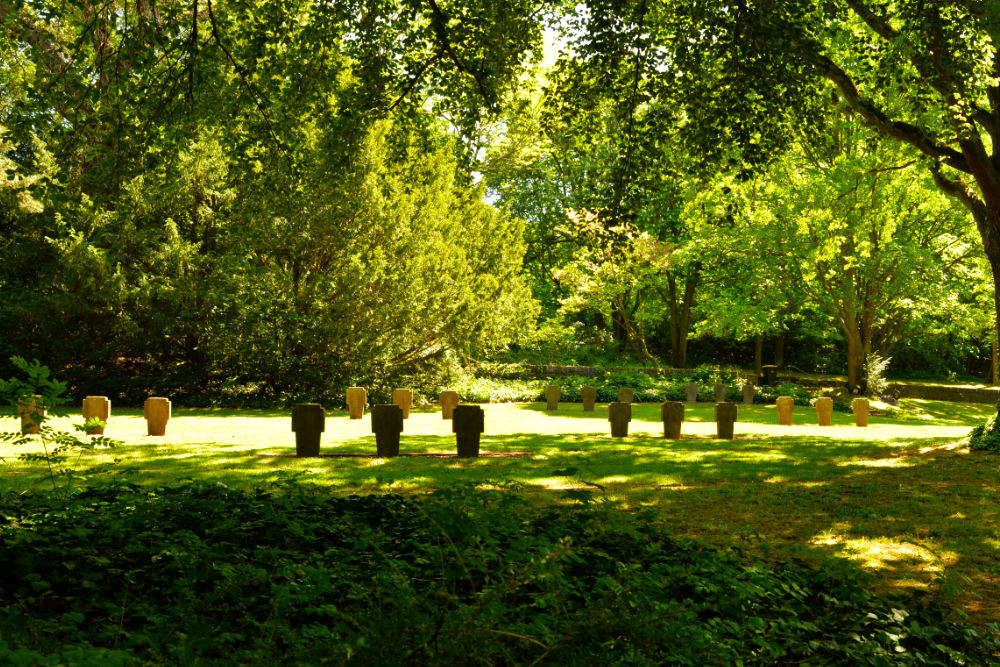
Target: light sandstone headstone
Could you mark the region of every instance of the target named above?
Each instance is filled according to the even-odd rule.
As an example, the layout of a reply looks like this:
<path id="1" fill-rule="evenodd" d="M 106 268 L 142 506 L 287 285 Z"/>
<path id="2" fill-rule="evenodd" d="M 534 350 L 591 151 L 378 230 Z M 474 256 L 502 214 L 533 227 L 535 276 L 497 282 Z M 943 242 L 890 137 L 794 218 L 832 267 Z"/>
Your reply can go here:
<path id="1" fill-rule="evenodd" d="M 697 383 L 685 383 L 685 390 L 686 396 L 685 401 L 689 403 L 696 403 L 697 401 L 699 387 Z"/>
<path id="2" fill-rule="evenodd" d="M 753 404 L 755 395 L 755 387 L 753 383 L 748 381 L 744 384 L 742 388 L 742 392 L 743 400 L 744 404 Z"/>
<path id="3" fill-rule="evenodd" d="M 395 404 L 377 404 L 371 408 L 371 417 L 372 431 L 376 437 L 376 452 L 378 457 L 384 458 L 395 457 L 399 455 L 400 441 L 400 434 L 403 430 L 403 424 L 404 420 L 402 408 Z"/>
<path id="4" fill-rule="evenodd" d="M 618 389 L 617 400 L 618 402 L 627 403 L 632 403 L 634 399 L 634 389 L 627 387 L 622 387 Z"/>
<path id="5" fill-rule="evenodd" d="M 82 415 L 85 421 L 95 418 L 106 423 L 110 416 L 111 402 L 106 396 L 88 396 L 83 399 L 82 406 Z M 105 427 L 94 427 L 85 429 L 86 434 L 91 435 L 103 435 L 105 431 Z"/>
<path id="6" fill-rule="evenodd" d="M 411 389 L 400 388 L 393 391 L 392 403 L 400 407 L 403 415 L 403 419 L 408 419 L 413 402 L 413 393 Z"/>
<path id="7" fill-rule="evenodd" d="M 583 386 L 581 389 L 581 397 L 583 404 L 583 410 L 587 412 L 592 412 L 595 410 L 594 406 L 597 394 L 595 386 Z"/>
<path id="8" fill-rule="evenodd" d="M 545 391 L 546 405 L 546 411 L 554 411 L 558 410 L 558 404 L 561 397 L 561 386 L 551 385 L 546 387 Z"/>
<path id="9" fill-rule="evenodd" d="M 829 397 L 818 397 L 815 402 L 815 407 L 819 426 L 828 426 L 832 425 L 833 399 Z"/>
<path id="10" fill-rule="evenodd" d="M 717 439 L 733 439 L 734 435 L 734 426 L 737 419 L 738 408 L 736 403 L 732 402 L 720 402 L 715 404 L 715 419 L 717 426 Z"/>
<path id="11" fill-rule="evenodd" d="M 167 424 L 171 415 L 171 403 L 169 399 L 162 397 L 148 397 L 144 403 L 144 416 L 147 421 L 147 433 L 151 436 L 164 436 Z"/>
<path id="12" fill-rule="evenodd" d="M 723 383 L 719 382 L 714 385 L 714 403 L 726 402 L 727 386 Z"/>
<path id="13" fill-rule="evenodd" d="M 349 412 L 349 418 L 353 420 L 358 420 L 363 418 L 367 401 L 367 391 L 362 387 L 349 387 L 346 393 L 346 402 Z"/>
<path id="14" fill-rule="evenodd" d="M 439 402 L 442 412 L 442 419 L 447 420 L 452 419 L 453 411 L 459 402 L 459 396 L 457 392 L 450 390 L 445 390 L 440 393 Z"/>
<path id="15" fill-rule="evenodd" d="M 291 430 L 295 433 L 296 447 L 296 457 L 319 457 L 321 436 L 325 429 L 325 411 L 322 405 L 317 403 L 305 403 L 296 405 L 292 408 L 292 419 Z"/>
<path id="16" fill-rule="evenodd" d="M 661 404 L 661 417 L 664 427 L 664 437 L 670 439 L 679 439 L 684 418 L 684 403 L 679 401 L 668 401 Z"/>
<path id="17" fill-rule="evenodd" d="M 480 436 L 484 431 L 485 422 L 483 409 L 479 406 L 473 405 L 456 405 L 453 410 L 453 431 L 456 435 L 457 455 L 462 458 L 475 458 L 479 456 L 480 448 Z"/>
<path id="18" fill-rule="evenodd" d="M 628 433 L 629 423 L 631 419 L 631 403 L 623 402 L 611 402 L 608 407 L 608 418 L 611 425 L 611 437 L 627 437 Z"/>
<path id="19" fill-rule="evenodd" d="M 867 398 L 855 398 L 852 402 L 852 410 L 854 414 L 856 426 L 861 427 L 867 427 L 869 424 L 870 404 Z"/>
<path id="20" fill-rule="evenodd" d="M 41 395 L 21 397 L 18 401 L 17 411 L 20 418 L 22 434 L 36 434 L 40 433 L 42 421 L 46 415 L 46 411 L 44 408 Z"/>
<path id="21" fill-rule="evenodd" d="M 790 396 L 779 396 L 776 400 L 775 404 L 778 415 L 779 425 L 792 425 L 792 416 L 794 405 L 794 399 Z"/>

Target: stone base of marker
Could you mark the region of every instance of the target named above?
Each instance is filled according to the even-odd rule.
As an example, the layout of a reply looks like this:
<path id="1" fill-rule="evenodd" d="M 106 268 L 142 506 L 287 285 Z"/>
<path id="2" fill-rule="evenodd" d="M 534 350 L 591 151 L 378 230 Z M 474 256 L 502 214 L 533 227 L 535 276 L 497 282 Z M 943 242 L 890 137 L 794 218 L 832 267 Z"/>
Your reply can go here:
<path id="1" fill-rule="evenodd" d="M 726 402 L 727 394 L 728 389 L 726 385 L 722 383 L 716 383 L 714 386 L 714 403 Z"/>
<path id="2" fill-rule="evenodd" d="M 591 386 L 585 386 L 581 388 L 581 399 L 583 403 L 583 411 L 588 412 L 592 412 L 595 410 L 596 392 L 596 388 Z"/>
<path id="3" fill-rule="evenodd" d="M 679 439 L 684 418 L 684 403 L 679 401 L 668 401 L 661 404 L 661 417 L 664 427 L 664 437 L 670 439 Z"/>
<path id="4" fill-rule="evenodd" d="M 628 437 L 629 422 L 631 421 L 631 404 L 626 402 L 611 402 L 608 407 L 608 419 L 611 425 L 611 437 Z"/>
<path id="5" fill-rule="evenodd" d="M 794 399 L 789 396 L 779 396 L 776 400 L 775 406 L 778 413 L 779 425 L 792 425 L 792 417 L 794 405 Z"/>
<path id="6" fill-rule="evenodd" d="M 167 424 L 171 415 L 171 403 L 169 399 L 161 397 L 149 397 L 144 403 L 144 416 L 147 421 L 147 433 L 151 436 L 164 436 Z"/>
<path id="7" fill-rule="evenodd" d="M 755 395 L 755 388 L 754 384 L 750 382 L 746 382 L 742 388 L 742 395 L 744 404 L 753 404 Z"/>
<path id="8" fill-rule="evenodd" d="M 546 387 L 545 391 L 546 405 L 546 411 L 554 411 L 558 410 L 558 406 L 561 395 L 561 386 L 556 386 L 555 385 Z"/>
<path id="9" fill-rule="evenodd" d="M 450 390 L 445 390 L 440 393 L 439 402 L 442 412 L 442 419 L 447 420 L 452 419 L 454 409 L 459 404 L 459 396 L 457 392 Z"/>
<path id="10" fill-rule="evenodd" d="M 689 403 L 696 403 L 697 401 L 699 386 L 695 383 L 685 383 L 685 390 L 686 396 L 685 401 Z"/>
<path id="11" fill-rule="evenodd" d="M 88 396 L 83 399 L 82 406 L 82 415 L 85 422 L 94 418 L 106 423 L 109 419 L 110 415 L 111 403 L 107 397 L 101 396 Z M 94 427 L 85 429 L 86 435 L 104 435 L 105 431 L 105 427 Z"/>
<path id="12" fill-rule="evenodd" d="M 715 419 L 717 426 L 717 439 L 734 439 L 734 426 L 738 416 L 738 411 L 737 404 L 732 402 L 720 402 L 715 404 Z"/>
<path id="13" fill-rule="evenodd" d="M 371 411 L 372 431 L 376 437 L 376 452 L 378 457 L 384 458 L 395 457 L 399 455 L 400 439 L 400 434 L 403 430 L 403 415 L 402 408 L 395 404 L 379 404 L 372 407 Z"/>
<path id="14" fill-rule="evenodd" d="M 291 429 L 295 434 L 297 457 L 319 457 L 321 436 L 325 429 L 325 411 L 322 405 L 317 403 L 306 403 L 294 406 L 292 410 L 292 420 Z"/>
<path id="15" fill-rule="evenodd" d="M 856 426 L 861 427 L 866 427 L 869 425 L 870 405 L 868 399 L 864 398 L 855 398 L 852 402 L 852 410 L 854 414 Z"/>
<path id="16" fill-rule="evenodd" d="M 617 400 L 618 402 L 627 403 L 632 403 L 634 398 L 634 389 L 626 387 L 622 387 L 618 389 Z"/>
<path id="17" fill-rule="evenodd" d="M 412 390 L 403 388 L 404 389 L 395 389 L 393 393 L 392 403 L 400 407 L 403 415 L 403 420 L 408 419 L 413 402 L 413 394 Z"/>
<path id="18" fill-rule="evenodd" d="M 453 431 L 456 435 L 457 455 L 463 458 L 475 458 L 479 456 L 480 446 L 480 437 L 484 430 L 485 422 L 483 409 L 479 406 L 469 405 L 459 405 L 454 407 L 453 414 Z"/>
<path id="19" fill-rule="evenodd" d="M 46 415 L 46 411 L 43 407 L 41 395 L 35 395 L 22 397 L 18 402 L 17 411 L 20 418 L 22 434 L 36 434 L 40 433 L 41 424 Z"/>
<path id="20" fill-rule="evenodd" d="M 832 426 L 833 399 L 829 397 L 818 397 L 815 402 L 815 407 L 817 414 L 818 426 Z"/>
<path id="21" fill-rule="evenodd" d="M 349 419 L 356 420 L 362 419 L 367 402 L 367 391 L 362 387 L 349 387 L 346 393 L 346 401 L 349 412 Z"/>

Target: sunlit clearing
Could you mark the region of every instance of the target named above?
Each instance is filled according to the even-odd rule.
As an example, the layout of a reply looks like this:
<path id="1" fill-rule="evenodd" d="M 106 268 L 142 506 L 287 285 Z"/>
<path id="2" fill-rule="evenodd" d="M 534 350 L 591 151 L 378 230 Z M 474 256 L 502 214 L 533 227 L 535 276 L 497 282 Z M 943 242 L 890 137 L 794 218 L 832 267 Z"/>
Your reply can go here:
<path id="1" fill-rule="evenodd" d="M 844 555 L 870 569 L 892 569 L 901 564 L 918 565 L 921 570 L 927 572 L 940 572 L 944 563 L 955 561 L 954 552 L 940 552 L 937 556 L 929 548 L 908 542 L 896 542 L 885 539 L 854 539 L 829 531 L 813 538 L 810 542 L 815 545 L 840 547 Z"/>
<path id="2" fill-rule="evenodd" d="M 853 467 L 857 466 L 877 468 L 900 468 L 913 467 L 916 463 L 908 459 L 900 458 L 886 458 L 884 459 L 870 459 L 868 460 L 862 459 L 838 463 L 837 465 L 841 467 Z"/>

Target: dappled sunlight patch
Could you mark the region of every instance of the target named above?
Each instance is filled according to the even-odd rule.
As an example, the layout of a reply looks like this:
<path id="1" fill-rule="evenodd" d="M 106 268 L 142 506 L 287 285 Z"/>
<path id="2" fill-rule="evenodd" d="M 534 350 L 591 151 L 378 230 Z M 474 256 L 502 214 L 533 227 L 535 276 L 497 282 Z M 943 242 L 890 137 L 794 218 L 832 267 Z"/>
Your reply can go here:
<path id="1" fill-rule="evenodd" d="M 898 458 L 868 459 L 863 459 L 840 462 L 836 464 L 839 467 L 859 467 L 882 468 L 903 468 L 916 466 L 916 462 L 897 457 Z"/>
<path id="2" fill-rule="evenodd" d="M 899 541 L 885 537 L 879 538 L 851 538 L 845 534 L 850 528 L 850 524 L 838 523 L 832 528 L 814 537 L 809 543 L 819 546 L 836 547 L 844 556 L 872 570 L 894 569 L 902 565 L 911 567 L 916 566 L 919 571 L 930 573 L 940 573 L 945 565 L 953 563 L 957 560 L 957 553 L 940 550 L 936 553 L 926 546 L 907 541 Z"/>

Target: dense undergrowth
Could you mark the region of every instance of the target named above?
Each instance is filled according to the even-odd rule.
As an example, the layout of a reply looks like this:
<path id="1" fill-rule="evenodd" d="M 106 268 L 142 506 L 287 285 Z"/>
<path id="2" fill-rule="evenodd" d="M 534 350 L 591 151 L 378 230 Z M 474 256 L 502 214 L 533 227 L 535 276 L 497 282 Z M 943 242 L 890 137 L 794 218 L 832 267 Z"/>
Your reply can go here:
<path id="1" fill-rule="evenodd" d="M 131 487 L 86 489 L 67 499 L 45 494 L 10 496 L 0 505 L 0 662 L 27 664 L 470 664 L 869 664 L 990 664 L 1000 648 L 994 629 L 980 630 L 950 619 L 948 607 L 930 597 L 881 597 L 871 592 L 857 567 L 839 560 L 819 569 L 797 561 L 775 561 L 672 536 L 650 514 L 625 512 L 580 492 L 568 492 L 565 504 L 532 505 L 515 491 L 480 491 L 461 486 L 421 497 L 385 495 L 338 497 L 297 484 L 245 492 L 218 485 L 191 484 L 152 491 Z"/>

